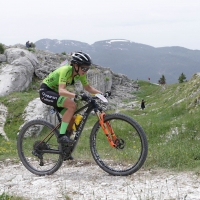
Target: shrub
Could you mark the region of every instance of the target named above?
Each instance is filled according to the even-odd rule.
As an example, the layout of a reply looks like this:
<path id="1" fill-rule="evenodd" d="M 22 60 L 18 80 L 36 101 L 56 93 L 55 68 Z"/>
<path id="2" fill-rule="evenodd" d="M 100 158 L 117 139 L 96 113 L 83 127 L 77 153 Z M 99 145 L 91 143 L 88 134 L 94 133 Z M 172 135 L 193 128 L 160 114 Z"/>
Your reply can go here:
<path id="1" fill-rule="evenodd" d="M 66 55 L 66 52 L 62 52 L 61 54 Z"/>
<path id="2" fill-rule="evenodd" d="M 37 46 L 35 44 L 31 42 L 31 48 L 35 48 Z"/>
<path id="3" fill-rule="evenodd" d="M 33 52 L 35 52 L 35 49 L 29 48 L 28 47 L 28 51 Z"/>
<path id="4" fill-rule="evenodd" d="M 109 77 L 105 77 L 105 80 L 106 82 L 110 80 Z"/>
<path id="5" fill-rule="evenodd" d="M 5 49 L 3 45 L 3 44 L 0 43 L 0 54 L 3 54 L 5 50 Z"/>

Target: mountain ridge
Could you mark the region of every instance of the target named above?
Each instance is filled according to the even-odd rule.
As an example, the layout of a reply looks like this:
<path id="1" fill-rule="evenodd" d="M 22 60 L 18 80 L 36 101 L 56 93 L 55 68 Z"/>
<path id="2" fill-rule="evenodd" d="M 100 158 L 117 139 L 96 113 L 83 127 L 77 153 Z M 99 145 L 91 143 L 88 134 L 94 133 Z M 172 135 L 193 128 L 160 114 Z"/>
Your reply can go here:
<path id="1" fill-rule="evenodd" d="M 137 43 L 124 39 L 114 39 L 98 41 L 90 45 L 84 42 L 73 40 L 42 39 L 35 42 L 37 48 L 44 50 L 48 50 L 54 53 L 60 53 L 65 52 L 70 54 L 74 51 L 83 51 L 91 55 L 93 62 L 98 65 L 110 68 L 117 73 L 122 73 L 126 75 L 132 79 L 148 80 L 150 78 L 150 82 L 155 82 L 157 83 L 162 74 L 165 75 L 167 83 L 169 84 L 178 82 L 178 79 L 181 73 L 185 74 L 187 79 L 190 79 L 194 73 L 198 72 L 200 68 L 200 50 L 192 50 L 182 47 L 177 46 L 169 47 L 160 47 L 156 48 L 148 45 Z"/>

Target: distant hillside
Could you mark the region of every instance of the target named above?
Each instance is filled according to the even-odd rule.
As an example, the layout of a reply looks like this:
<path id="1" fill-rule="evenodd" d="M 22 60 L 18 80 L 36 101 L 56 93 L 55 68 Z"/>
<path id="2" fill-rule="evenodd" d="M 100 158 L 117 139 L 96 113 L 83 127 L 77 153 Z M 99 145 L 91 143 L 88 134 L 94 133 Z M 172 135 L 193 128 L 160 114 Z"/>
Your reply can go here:
<path id="1" fill-rule="evenodd" d="M 91 45 L 82 42 L 71 40 L 60 40 L 42 39 L 34 43 L 36 44 L 36 48 L 44 50 L 48 50 L 55 53 L 59 53 L 63 52 L 70 53 L 74 51 L 82 51 L 86 52 L 90 54 L 92 58 L 94 63 L 106 67 L 110 67 L 114 72 L 118 73 L 122 73 L 126 75 L 130 78 L 136 80 L 137 78 L 141 80 L 146 80 L 150 77 L 151 82 L 156 82 L 156 84 L 163 73 L 166 79 L 167 83 L 178 83 L 178 78 L 182 72 L 185 74 L 188 80 L 192 77 L 192 75 L 200 70 L 200 50 L 192 50 L 181 47 L 168 47 L 156 48 L 147 45 L 135 43 L 128 40 L 120 40 L 122 39 L 112 40 L 98 41 Z"/>
<path id="2" fill-rule="evenodd" d="M 153 166 L 157 166 L 161 168 L 165 168 L 169 170 L 171 168 L 177 168 L 178 170 L 185 169 L 194 170 L 200 172 L 200 120 L 200 73 L 196 73 L 187 83 L 178 83 L 164 86 L 160 86 L 143 81 L 139 81 L 140 89 L 139 91 L 135 93 L 137 102 L 134 105 L 138 102 L 138 106 L 134 106 L 133 108 L 122 112 L 132 117 L 141 124 L 148 138 L 149 147 L 149 151 L 146 163 L 146 165 L 152 164 Z M 138 108 L 142 99 L 144 98 L 146 107 L 144 110 Z"/>

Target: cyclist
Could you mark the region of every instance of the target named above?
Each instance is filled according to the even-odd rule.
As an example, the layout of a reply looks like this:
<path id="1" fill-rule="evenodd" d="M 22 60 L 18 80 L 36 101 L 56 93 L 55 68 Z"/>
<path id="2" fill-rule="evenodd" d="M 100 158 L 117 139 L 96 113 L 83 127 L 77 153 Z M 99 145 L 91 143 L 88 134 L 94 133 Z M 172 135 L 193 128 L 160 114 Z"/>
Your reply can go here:
<path id="1" fill-rule="evenodd" d="M 77 52 L 72 54 L 71 64 L 62 66 L 49 74 L 43 81 L 40 88 L 40 98 L 43 103 L 56 107 L 62 115 L 62 121 L 60 131 L 58 138 L 58 143 L 73 143 L 74 141 L 67 136 L 66 131 L 76 109 L 76 100 L 87 100 L 87 96 L 84 94 L 76 94 L 68 90 L 68 86 L 73 85 L 76 81 L 80 80 L 85 90 L 92 94 L 97 94 L 102 92 L 89 85 L 86 76 L 87 71 L 89 70 L 92 63 L 90 56 L 88 54 L 81 52 Z M 74 102 L 73 100 L 74 97 Z"/>

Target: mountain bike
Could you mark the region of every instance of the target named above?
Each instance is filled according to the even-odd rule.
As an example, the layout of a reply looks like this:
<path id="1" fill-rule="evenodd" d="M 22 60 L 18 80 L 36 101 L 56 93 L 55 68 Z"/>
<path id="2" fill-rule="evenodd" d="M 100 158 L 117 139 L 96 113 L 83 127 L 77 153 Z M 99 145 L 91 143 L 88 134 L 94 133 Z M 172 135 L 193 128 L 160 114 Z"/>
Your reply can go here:
<path id="1" fill-rule="evenodd" d="M 59 128 L 61 124 L 61 117 L 58 111 L 54 109 L 59 122 L 56 126 L 42 119 L 35 119 L 28 122 L 21 128 L 17 140 L 18 155 L 22 163 L 28 170 L 34 174 L 42 176 L 45 175 L 51 175 L 59 169 L 64 161 L 68 159 L 74 151 L 77 145 L 82 132 L 90 114 L 93 110 L 97 117 L 97 121 L 94 125 L 90 134 L 90 150 L 94 160 L 98 166 L 111 175 L 118 176 L 125 176 L 133 174 L 141 168 L 146 159 L 148 151 L 148 142 L 145 133 L 140 125 L 135 120 L 128 116 L 120 113 L 106 114 L 102 106 L 109 101 L 104 96 L 99 94 L 95 96 L 88 96 L 87 103 L 74 113 L 75 117 L 78 113 L 82 113 L 82 119 L 80 123 L 76 128 L 76 132 L 70 137 L 76 141 L 72 144 L 61 144 L 56 141 L 59 133 Z"/>

